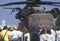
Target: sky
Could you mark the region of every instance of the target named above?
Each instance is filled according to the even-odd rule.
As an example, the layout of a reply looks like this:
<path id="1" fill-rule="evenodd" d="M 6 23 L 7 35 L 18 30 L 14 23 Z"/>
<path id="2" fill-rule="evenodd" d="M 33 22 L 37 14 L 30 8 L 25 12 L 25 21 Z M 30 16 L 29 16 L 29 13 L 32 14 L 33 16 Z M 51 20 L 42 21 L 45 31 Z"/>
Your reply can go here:
<path id="1" fill-rule="evenodd" d="M 19 20 L 15 18 L 16 13 L 11 14 L 13 15 L 10 14 L 12 10 L 8 9 L 2 9 L 5 7 L 15 8 L 18 7 L 23 8 L 25 6 L 23 5 L 14 5 L 10 6 L 6 6 L 0 7 L 0 25 L 1 25 L 3 18 L 5 20 L 8 25 L 18 25 Z M 22 1 L 26 1 L 24 0 L 0 0 L 1 4 L 3 2 L 11 2 Z M 45 7 L 47 9 L 45 10 L 50 10 L 56 7 L 57 6 L 53 6 L 45 5 L 41 7 Z M 41 0 L 44 1 L 49 1 L 60 2 L 60 0 Z M 57 8 L 59 8 L 58 6 Z"/>

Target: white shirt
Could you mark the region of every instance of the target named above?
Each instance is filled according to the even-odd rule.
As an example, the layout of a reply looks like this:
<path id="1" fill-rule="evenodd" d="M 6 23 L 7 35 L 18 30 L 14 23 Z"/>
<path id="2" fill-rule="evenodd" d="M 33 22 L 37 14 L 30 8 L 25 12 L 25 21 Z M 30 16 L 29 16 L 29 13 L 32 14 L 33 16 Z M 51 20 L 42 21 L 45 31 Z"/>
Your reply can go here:
<path id="1" fill-rule="evenodd" d="M 58 37 L 60 37 L 60 30 L 58 31 L 56 31 L 57 38 Z"/>
<path id="2" fill-rule="evenodd" d="M 54 39 L 53 40 L 53 35 L 49 34 L 46 34 L 47 41 L 53 41 Z"/>
<path id="3" fill-rule="evenodd" d="M 52 28 L 51 30 L 51 34 L 55 36 L 55 32 Z"/>
<path id="4" fill-rule="evenodd" d="M 18 30 L 18 34 L 21 39 L 21 41 L 23 41 L 23 32 Z"/>
<path id="5" fill-rule="evenodd" d="M 12 37 L 12 39 L 17 38 L 19 37 L 17 36 L 21 36 L 20 35 L 17 30 L 13 30 L 10 34 Z"/>
<path id="6" fill-rule="evenodd" d="M 55 41 L 55 36 L 56 34 L 54 30 L 52 28 L 51 31 L 51 35 L 53 35 L 53 41 Z"/>
<path id="7" fill-rule="evenodd" d="M 55 32 L 57 33 L 56 34 L 57 38 L 56 37 L 57 41 L 60 41 L 60 30 Z"/>
<path id="8" fill-rule="evenodd" d="M 25 35 L 24 33 L 24 37 L 27 37 L 27 41 L 30 41 L 30 33 L 26 33 Z"/>
<path id="9" fill-rule="evenodd" d="M 40 41 L 46 41 L 47 39 L 45 34 L 41 34 L 43 35 L 40 35 Z"/>
<path id="10" fill-rule="evenodd" d="M 47 41 L 45 40 L 49 41 L 53 41 L 53 38 L 51 34 L 43 34 L 41 35 L 40 36 L 40 41 Z"/>
<path id="11" fill-rule="evenodd" d="M 23 32 L 22 31 L 18 31 L 19 37 L 22 37 L 23 36 Z"/>

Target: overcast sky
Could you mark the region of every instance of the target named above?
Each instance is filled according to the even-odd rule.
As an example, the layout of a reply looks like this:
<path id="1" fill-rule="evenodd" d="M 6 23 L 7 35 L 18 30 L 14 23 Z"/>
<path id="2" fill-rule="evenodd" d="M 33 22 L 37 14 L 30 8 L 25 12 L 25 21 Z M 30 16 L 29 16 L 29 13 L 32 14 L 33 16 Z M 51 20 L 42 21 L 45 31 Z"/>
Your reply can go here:
<path id="1" fill-rule="evenodd" d="M 5 22 L 9 25 L 17 25 L 18 24 L 18 20 L 16 19 L 15 18 L 15 14 L 14 12 L 11 16 L 10 12 L 11 14 L 11 10 L 7 9 L 3 9 L 3 7 L 0 7 L 0 25 L 3 19 L 7 21 Z M 22 1 L 26 1 L 24 0 L 0 0 L 0 2 L 11 2 Z M 14 8 L 19 7 L 21 8 L 25 6 L 23 5 L 13 5 L 11 6 L 3 6 L 6 7 L 10 7 Z M 45 6 L 41 6 L 44 7 L 47 9 L 45 10 L 52 10 L 50 9 L 55 8 L 55 6 L 51 6 L 47 5 Z M 45 1 L 51 1 L 60 2 L 60 0 L 42 0 Z M 59 8 L 58 6 L 57 8 Z"/>

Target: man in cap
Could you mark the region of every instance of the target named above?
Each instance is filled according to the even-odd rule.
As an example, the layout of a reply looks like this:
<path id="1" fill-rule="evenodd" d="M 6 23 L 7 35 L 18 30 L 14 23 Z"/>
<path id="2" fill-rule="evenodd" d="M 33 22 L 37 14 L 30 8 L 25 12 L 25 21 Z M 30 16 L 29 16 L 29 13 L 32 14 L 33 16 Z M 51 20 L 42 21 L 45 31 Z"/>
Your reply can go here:
<path id="1" fill-rule="evenodd" d="M 16 25 L 15 27 L 14 25 L 13 30 L 10 34 L 10 40 L 16 41 L 20 41 L 19 36 L 20 36 L 17 30 L 18 29 Z"/>

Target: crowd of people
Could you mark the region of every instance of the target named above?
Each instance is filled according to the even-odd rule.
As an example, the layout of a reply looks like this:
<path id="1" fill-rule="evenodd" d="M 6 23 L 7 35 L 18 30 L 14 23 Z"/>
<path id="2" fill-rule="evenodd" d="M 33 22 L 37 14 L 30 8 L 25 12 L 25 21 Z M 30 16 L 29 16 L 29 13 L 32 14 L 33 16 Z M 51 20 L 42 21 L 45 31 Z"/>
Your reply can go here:
<path id="1" fill-rule="evenodd" d="M 17 26 L 15 26 L 12 28 L 7 28 L 7 26 L 4 26 L 3 30 L 0 29 L 0 41 L 23 41 L 23 36 L 23 32 L 18 29 Z M 25 37 L 26 37 L 26 33 L 24 36 Z M 1 39 L 4 38 L 4 40 Z"/>
<path id="2" fill-rule="evenodd" d="M 54 30 L 52 27 L 47 29 L 42 29 L 41 28 L 39 37 L 40 41 L 60 41 L 60 28 L 58 26 L 58 29 Z"/>
<path id="3" fill-rule="evenodd" d="M 4 26 L 3 30 L 0 29 L 0 41 L 2 41 L 2 37 L 4 40 L 5 41 L 31 41 L 31 36 L 29 32 L 27 30 L 25 33 L 21 31 L 20 32 L 20 28 L 19 30 L 17 26 L 12 27 L 14 28 L 8 28 L 7 30 L 7 26 Z M 54 30 L 51 28 L 47 29 L 39 29 L 38 35 L 39 37 L 38 36 L 39 40 L 40 41 L 60 41 L 60 27 L 58 30 Z M 35 36 L 34 34 L 34 38 L 37 39 Z"/>

